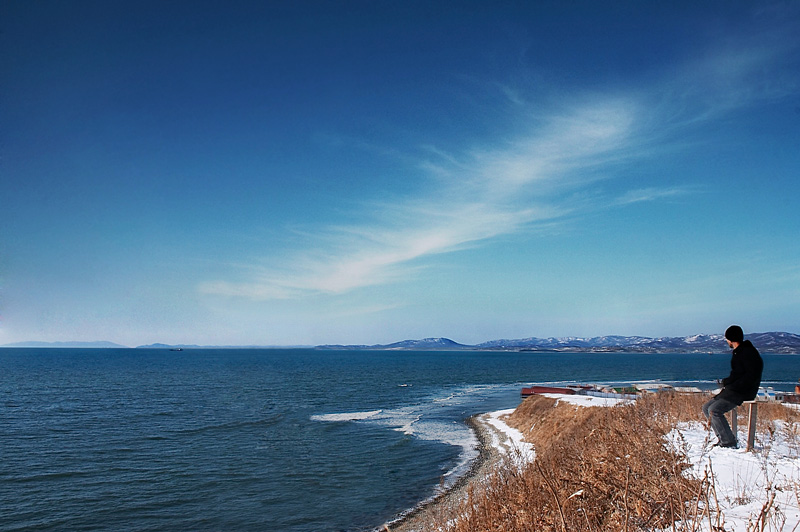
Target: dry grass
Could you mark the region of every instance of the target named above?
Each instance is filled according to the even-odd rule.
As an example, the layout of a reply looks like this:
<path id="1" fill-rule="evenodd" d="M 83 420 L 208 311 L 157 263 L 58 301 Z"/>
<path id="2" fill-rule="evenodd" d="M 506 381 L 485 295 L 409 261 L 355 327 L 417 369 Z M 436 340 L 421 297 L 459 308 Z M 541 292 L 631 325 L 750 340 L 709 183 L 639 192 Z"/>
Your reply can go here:
<path id="1" fill-rule="evenodd" d="M 599 531 L 696 530 L 702 522 L 709 524 L 715 496 L 713 479 L 683 474 L 689 465 L 681 450 L 665 445 L 664 437 L 680 421 L 702 421 L 701 406 L 708 396 L 661 393 L 644 397 L 630 404 L 613 408 L 595 407 L 576 407 L 538 396 L 526 399 L 507 421 L 520 430 L 536 449 L 536 461 L 521 468 L 508 461 L 501 463 L 482 483 L 473 483 L 466 497 L 454 507 L 440 506 L 421 530 L 457 532 Z M 779 405 L 760 405 L 759 424 L 769 431 L 772 419 L 788 419 L 796 427 L 800 414 Z"/>

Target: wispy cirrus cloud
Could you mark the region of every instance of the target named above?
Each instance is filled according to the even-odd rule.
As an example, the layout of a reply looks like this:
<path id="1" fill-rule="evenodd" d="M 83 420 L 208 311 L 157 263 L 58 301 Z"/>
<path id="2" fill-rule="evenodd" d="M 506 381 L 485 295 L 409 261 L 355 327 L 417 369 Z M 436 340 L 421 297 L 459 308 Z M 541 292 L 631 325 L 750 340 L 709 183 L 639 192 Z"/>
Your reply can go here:
<path id="1" fill-rule="evenodd" d="M 638 93 L 585 97 L 571 104 L 561 102 L 549 116 L 531 113 L 531 126 L 496 145 L 454 153 L 427 146 L 428 157 L 418 162 L 414 170 L 430 177 L 431 186 L 424 195 L 392 203 L 363 204 L 364 210 L 373 212 L 372 223 L 318 229 L 322 236 L 306 239 L 307 246 L 284 258 L 281 267 L 251 268 L 237 281 L 224 280 L 207 282 L 199 287 L 204 293 L 261 300 L 297 298 L 310 295 L 346 293 L 356 289 L 399 281 L 413 276 L 424 263 L 424 258 L 478 245 L 494 238 L 553 223 L 574 212 L 577 207 L 565 198 L 601 179 L 610 179 L 616 166 L 650 154 L 664 134 L 688 128 L 725 111 L 764 98 L 781 96 L 786 91 L 755 80 L 755 73 L 774 57 L 786 54 L 759 49 L 739 52 L 729 50 L 684 68 L 680 76 Z M 654 186 L 638 187 L 607 198 L 594 207 L 612 207 L 665 199 L 696 192 L 695 186 Z M 514 105 L 523 110 L 522 98 L 515 98 Z"/>
<path id="2" fill-rule="evenodd" d="M 621 195 L 614 203 L 621 206 L 644 202 L 648 202 L 660 200 L 666 198 L 673 198 L 686 195 L 698 191 L 697 187 L 680 186 L 682 187 L 673 187 L 657 188 L 653 187 L 633 190 L 630 190 Z"/>
<path id="3" fill-rule="evenodd" d="M 420 267 L 413 264 L 417 260 L 427 256 L 453 251 L 499 235 L 512 233 L 524 225 L 538 219 L 551 219 L 558 214 L 548 209 L 506 209 L 481 203 L 464 204 L 441 207 L 413 205 L 403 209 L 393 205 L 392 210 L 403 210 L 402 214 L 386 215 L 381 222 L 371 226 L 340 227 L 313 241 L 314 252 L 298 253 L 286 261 L 284 268 L 249 269 L 250 280 L 243 282 L 220 281 L 205 283 L 201 288 L 203 292 L 221 295 L 265 299 L 288 299 L 310 294 L 341 294 L 357 288 L 378 285 L 405 279 Z"/>
<path id="4" fill-rule="evenodd" d="M 300 252 L 287 259 L 283 268 L 253 269 L 247 274 L 248 281 L 217 281 L 204 283 L 200 288 L 204 293 L 259 299 L 288 299 L 310 294 L 341 294 L 358 288 L 396 281 L 413 274 L 422 258 L 461 249 L 501 235 L 511 234 L 537 223 L 551 222 L 569 213 L 571 209 L 553 198 L 574 185 L 576 174 L 616 159 L 626 146 L 634 127 L 634 108 L 629 103 L 620 100 L 587 105 L 541 122 L 529 132 L 492 149 L 475 149 L 465 155 L 437 154 L 436 161 L 424 161 L 418 166 L 436 177 L 438 187 L 426 196 L 391 204 L 364 205 L 376 213 L 374 224 L 326 228 L 325 235 L 308 244 L 314 251 Z"/>

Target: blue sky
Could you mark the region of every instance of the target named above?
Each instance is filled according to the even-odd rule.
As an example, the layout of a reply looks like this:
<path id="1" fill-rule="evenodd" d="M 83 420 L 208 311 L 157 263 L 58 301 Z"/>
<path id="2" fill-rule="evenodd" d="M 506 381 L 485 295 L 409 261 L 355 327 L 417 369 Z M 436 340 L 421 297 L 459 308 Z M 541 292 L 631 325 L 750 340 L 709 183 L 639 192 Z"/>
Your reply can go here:
<path id="1" fill-rule="evenodd" d="M 166 343 L 287 345 L 385 342 L 442 335 L 466 344 L 502 338 L 619 334 L 657 336 L 718 332 L 737 322 L 748 332 L 779 330 L 800 333 L 800 148 L 800 6 L 795 2 L 245 2 L 3 2 L 0 6 L 1 129 L 0 160 L 0 342 L 107 340 L 129 345 Z"/>

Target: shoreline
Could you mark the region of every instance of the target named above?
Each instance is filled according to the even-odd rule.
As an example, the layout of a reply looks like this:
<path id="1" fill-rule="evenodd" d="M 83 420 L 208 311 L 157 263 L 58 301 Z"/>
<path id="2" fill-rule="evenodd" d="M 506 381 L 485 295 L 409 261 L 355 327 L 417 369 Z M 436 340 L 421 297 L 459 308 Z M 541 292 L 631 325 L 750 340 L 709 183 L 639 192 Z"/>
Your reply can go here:
<path id="1" fill-rule="evenodd" d="M 422 501 L 409 510 L 375 530 L 382 532 L 421 532 L 420 527 L 429 516 L 438 509 L 463 498 L 467 490 L 472 483 L 486 476 L 500 460 L 501 454 L 499 447 L 493 443 L 501 432 L 488 421 L 493 413 L 489 412 L 471 416 L 465 420 L 465 424 L 471 428 L 478 441 L 478 456 L 474 459 L 467 472 L 462 476 L 450 487 Z"/>

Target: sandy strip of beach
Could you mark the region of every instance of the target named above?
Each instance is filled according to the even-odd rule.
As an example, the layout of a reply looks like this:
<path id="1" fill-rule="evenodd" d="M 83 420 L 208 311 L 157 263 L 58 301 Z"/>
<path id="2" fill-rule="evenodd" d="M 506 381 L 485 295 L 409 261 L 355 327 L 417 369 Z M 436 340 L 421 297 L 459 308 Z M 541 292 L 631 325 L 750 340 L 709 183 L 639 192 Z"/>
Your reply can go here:
<path id="1" fill-rule="evenodd" d="M 473 463 L 468 473 L 462 477 L 447 491 L 422 504 L 397 520 L 383 526 L 380 530 L 394 532 L 423 532 L 422 527 L 428 517 L 435 514 L 437 509 L 466 498 L 471 483 L 477 482 L 486 477 L 506 454 L 513 453 L 523 456 L 533 457 L 532 446 L 522 441 L 522 434 L 505 424 L 502 418 L 514 411 L 510 409 L 471 416 L 466 422 L 474 430 L 479 442 L 479 455 Z"/>

